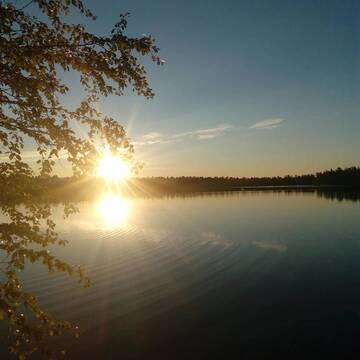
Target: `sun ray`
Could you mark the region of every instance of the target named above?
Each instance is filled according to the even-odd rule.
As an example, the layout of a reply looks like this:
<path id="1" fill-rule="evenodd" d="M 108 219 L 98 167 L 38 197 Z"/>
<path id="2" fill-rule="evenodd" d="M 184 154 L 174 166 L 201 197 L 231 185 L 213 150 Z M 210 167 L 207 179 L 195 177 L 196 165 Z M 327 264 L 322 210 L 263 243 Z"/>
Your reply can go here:
<path id="1" fill-rule="evenodd" d="M 127 179 L 131 175 L 131 171 L 128 163 L 121 158 L 117 156 L 110 154 L 105 154 L 99 161 L 96 171 L 96 175 L 110 181 L 116 182 L 117 181 L 123 181 Z"/>

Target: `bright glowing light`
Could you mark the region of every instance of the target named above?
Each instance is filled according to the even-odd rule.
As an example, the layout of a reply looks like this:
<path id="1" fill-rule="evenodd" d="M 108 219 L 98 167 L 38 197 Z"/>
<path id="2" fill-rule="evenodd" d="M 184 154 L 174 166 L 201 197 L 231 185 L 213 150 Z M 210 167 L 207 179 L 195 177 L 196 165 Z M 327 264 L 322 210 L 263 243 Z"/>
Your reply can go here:
<path id="1" fill-rule="evenodd" d="M 118 226 L 123 225 L 126 221 L 128 217 L 129 213 L 129 203 L 125 199 L 118 195 L 114 194 L 108 194 L 102 198 L 99 202 L 97 207 L 100 214 L 103 220 L 104 224 L 112 226 Z"/>
<path id="2" fill-rule="evenodd" d="M 126 162 L 120 158 L 107 153 L 99 162 L 97 170 L 97 175 L 111 181 L 122 181 L 126 179 L 126 178 L 130 176 L 130 169 Z"/>

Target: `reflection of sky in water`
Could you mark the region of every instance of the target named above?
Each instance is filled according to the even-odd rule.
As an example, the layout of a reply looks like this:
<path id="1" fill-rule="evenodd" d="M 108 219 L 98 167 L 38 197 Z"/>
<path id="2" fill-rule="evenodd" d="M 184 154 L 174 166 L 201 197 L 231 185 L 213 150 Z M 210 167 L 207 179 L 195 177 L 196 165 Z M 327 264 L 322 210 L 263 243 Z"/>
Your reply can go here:
<path id="1" fill-rule="evenodd" d="M 112 329 L 120 329 L 122 318 L 135 314 L 137 319 L 151 319 L 188 304 L 196 304 L 196 314 L 211 314 L 214 328 L 227 328 L 224 319 L 230 316 L 235 322 L 252 313 L 261 326 L 275 326 L 277 319 L 287 315 L 283 323 L 298 322 L 308 317 L 303 304 L 315 301 L 311 296 L 321 299 L 321 309 L 329 314 L 344 311 L 345 307 L 358 308 L 360 291 L 346 284 L 360 282 L 360 202 L 334 202 L 309 195 L 253 194 L 234 193 L 225 196 L 161 199 L 122 198 L 116 195 L 108 195 L 93 203 L 79 203 L 80 213 L 63 221 L 60 207 L 53 208 L 60 234 L 71 242 L 64 248 L 51 248 L 62 257 L 84 265 L 89 271 L 93 286 L 87 290 L 83 290 L 63 276 L 50 278 L 36 269 L 26 273 L 28 287 L 34 290 L 44 304 L 53 312 L 78 321 L 82 327 L 92 331 L 100 322 L 119 321 Z M 266 310 L 270 304 L 281 304 L 285 302 L 284 307 L 274 310 L 275 319 L 266 323 Z M 296 307 L 296 313 L 286 311 Z M 346 299 L 346 306 L 341 300 Z M 181 326 L 175 321 L 174 326 Z"/>
<path id="2" fill-rule="evenodd" d="M 281 252 L 287 251 L 287 246 L 275 241 L 253 241 L 253 245 L 261 249 L 266 250 Z"/>
<path id="3" fill-rule="evenodd" d="M 101 196 L 93 203 L 78 203 L 80 213 L 63 220 L 61 206 L 53 208 L 60 235 L 71 242 L 65 249 L 52 248 L 63 256 L 76 262 L 89 263 L 100 261 L 100 252 L 112 251 L 112 255 L 138 245 L 139 255 L 144 244 L 153 247 L 154 253 L 173 252 L 179 255 L 193 249 L 192 257 L 197 256 L 203 262 L 206 251 L 232 254 L 240 258 L 251 250 L 270 257 L 294 251 L 306 251 L 306 247 L 322 243 L 329 235 L 343 237 L 345 233 L 352 237 L 352 232 L 356 230 L 359 203 L 348 202 L 336 203 L 307 194 L 303 196 L 296 194 L 292 196 L 273 193 L 252 194 L 234 193 L 232 195 L 185 198 L 163 199 L 126 198 L 112 192 Z M 83 258 L 84 251 L 90 256 Z M 221 261 L 227 261 L 225 256 Z"/>

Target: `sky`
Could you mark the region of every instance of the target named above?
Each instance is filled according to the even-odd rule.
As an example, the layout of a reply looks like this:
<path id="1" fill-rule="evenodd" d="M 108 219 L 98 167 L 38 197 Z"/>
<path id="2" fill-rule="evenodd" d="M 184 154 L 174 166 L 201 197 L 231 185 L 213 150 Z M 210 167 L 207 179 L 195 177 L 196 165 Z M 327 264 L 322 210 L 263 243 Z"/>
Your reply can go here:
<path id="1" fill-rule="evenodd" d="M 146 164 L 140 176 L 268 176 L 289 174 L 308 173 L 341 166 L 360 165 L 360 2 L 356 0 L 305 0 L 301 1 L 275 0 L 169 1 L 155 0 L 94 1 L 84 1 L 99 16 L 96 22 L 84 22 L 88 29 L 99 34 L 109 33 L 119 14 L 130 10 L 128 33 L 132 35 L 152 34 L 161 50 L 161 57 L 166 61 L 164 66 L 159 67 L 150 62 L 146 62 L 149 79 L 156 96 L 151 101 L 138 97 L 130 92 L 120 98 L 112 97 L 100 100 L 99 107 L 102 112 L 117 119 L 125 126 L 136 149 L 136 157 Z"/>

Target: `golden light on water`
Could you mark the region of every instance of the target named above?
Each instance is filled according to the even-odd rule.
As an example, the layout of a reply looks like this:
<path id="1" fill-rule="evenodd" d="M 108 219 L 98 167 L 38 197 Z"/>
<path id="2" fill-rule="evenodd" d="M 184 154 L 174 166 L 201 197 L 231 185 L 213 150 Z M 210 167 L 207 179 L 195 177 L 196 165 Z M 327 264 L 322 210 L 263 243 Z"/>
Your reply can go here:
<path id="1" fill-rule="evenodd" d="M 98 164 L 97 171 L 97 175 L 107 180 L 112 181 L 123 181 L 130 176 L 131 172 L 129 165 L 125 161 L 119 157 L 115 156 L 111 154 L 105 154 L 101 159 Z"/>
<path id="2" fill-rule="evenodd" d="M 108 194 L 101 198 L 97 205 L 97 210 L 100 216 L 103 223 L 107 226 L 120 226 L 126 224 L 129 215 L 130 209 L 129 202 L 124 198 L 117 194 Z"/>

